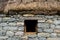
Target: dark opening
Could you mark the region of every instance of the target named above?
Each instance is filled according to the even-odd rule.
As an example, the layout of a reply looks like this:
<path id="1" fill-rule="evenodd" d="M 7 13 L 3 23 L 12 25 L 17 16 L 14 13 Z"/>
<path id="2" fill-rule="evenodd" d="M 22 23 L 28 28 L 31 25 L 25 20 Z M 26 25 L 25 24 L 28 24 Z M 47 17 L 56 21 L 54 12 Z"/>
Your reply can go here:
<path id="1" fill-rule="evenodd" d="M 36 32 L 37 22 L 37 20 L 26 20 L 24 21 L 26 28 L 26 32 Z"/>

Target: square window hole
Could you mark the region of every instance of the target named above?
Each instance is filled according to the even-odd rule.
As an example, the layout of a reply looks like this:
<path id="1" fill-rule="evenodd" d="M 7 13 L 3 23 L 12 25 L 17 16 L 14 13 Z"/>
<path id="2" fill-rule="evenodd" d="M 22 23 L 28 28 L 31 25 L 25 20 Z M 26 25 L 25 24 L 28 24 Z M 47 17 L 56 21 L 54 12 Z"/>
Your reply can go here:
<path id="1" fill-rule="evenodd" d="M 24 22 L 25 28 L 25 32 L 36 32 L 37 31 L 36 27 L 37 29 L 37 20 L 25 20 Z"/>

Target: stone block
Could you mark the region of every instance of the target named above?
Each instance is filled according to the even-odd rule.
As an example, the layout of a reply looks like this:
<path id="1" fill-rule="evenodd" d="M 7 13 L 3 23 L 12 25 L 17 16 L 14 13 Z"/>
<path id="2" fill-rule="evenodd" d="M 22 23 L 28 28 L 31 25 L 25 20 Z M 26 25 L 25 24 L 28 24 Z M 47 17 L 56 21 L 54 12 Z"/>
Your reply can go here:
<path id="1" fill-rule="evenodd" d="M 60 20 L 54 20 L 53 24 L 54 23 L 56 25 L 60 24 Z"/>
<path id="2" fill-rule="evenodd" d="M 7 21 L 11 21 L 9 22 L 13 21 L 17 21 L 16 20 L 15 18 L 11 18 Z"/>
<path id="3" fill-rule="evenodd" d="M 7 17 L 3 17 L 3 21 L 15 21 L 16 19 L 15 18 Z"/>
<path id="4" fill-rule="evenodd" d="M 41 20 L 43 19 L 37 21 L 40 22 L 45 22 L 45 19 Z"/>
<path id="5" fill-rule="evenodd" d="M 28 3 L 33 2 L 33 0 L 22 0 L 22 3 Z"/>
<path id="6" fill-rule="evenodd" d="M 39 31 L 37 32 L 42 32 L 44 31 L 40 28 L 36 29 Z"/>
<path id="7" fill-rule="evenodd" d="M 56 33 L 60 33 L 60 29 L 54 29 L 55 34 Z"/>
<path id="8" fill-rule="evenodd" d="M 39 40 L 46 40 L 46 38 L 42 37 L 40 38 L 37 39 Z"/>
<path id="9" fill-rule="evenodd" d="M 24 25 L 24 22 L 17 22 L 17 24 L 15 25 L 19 26 Z"/>
<path id="10" fill-rule="evenodd" d="M 23 36 L 24 34 L 24 32 L 18 31 L 14 34 L 17 36 Z"/>
<path id="11" fill-rule="evenodd" d="M 0 22 L 2 22 L 2 18 L 0 16 Z"/>
<path id="12" fill-rule="evenodd" d="M 35 34 L 31 35 L 28 35 L 29 38 L 36 38 L 37 35 Z"/>
<path id="13" fill-rule="evenodd" d="M 50 36 L 52 38 L 56 38 L 57 37 L 57 33 L 51 33 Z"/>
<path id="14" fill-rule="evenodd" d="M 23 31 L 24 31 L 24 27 L 19 27 L 18 30 Z"/>
<path id="15" fill-rule="evenodd" d="M 60 29 L 60 25 L 56 25 L 55 29 Z"/>
<path id="16" fill-rule="evenodd" d="M 50 19 L 50 20 L 45 21 L 48 23 L 53 23 L 53 20 Z"/>
<path id="17" fill-rule="evenodd" d="M 17 37 L 16 36 L 12 37 L 10 37 L 6 40 L 21 40 L 21 37 Z"/>
<path id="18" fill-rule="evenodd" d="M 51 29 L 55 29 L 56 26 L 53 24 L 51 24 L 50 27 Z"/>
<path id="19" fill-rule="evenodd" d="M 4 29 L 2 30 L 8 30 L 15 31 L 19 28 L 15 27 L 11 27 L 7 26 L 2 28 Z"/>
<path id="20" fill-rule="evenodd" d="M 4 30 L 0 30 L 0 36 L 5 36 L 6 35 L 6 31 Z"/>
<path id="21" fill-rule="evenodd" d="M 42 28 L 43 29 L 48 29 L 49 28 L 49 24 L 47 23 L 38 23 L 38 27 Z"/>
<path id="22" fill-rule="evenodd" d="M 49 37 L 51 35 L 48 33 L 38 33 L 38 37 Z"/>
<path id="23" fill-rule="evenodd" d="M 10 18 L 11 17 L 3 17 L 3 21 L 8 21 Z"/>
<path id="24" fill-rule="evenodd" d="M 13 36 L 14 34 L 15 33 L 11 31 L 7 31 L 6 34 L 6 36 Z"/>
<path id="25" fill-rule="evenodd" d="M 0 36 L 0 39 L 7 39 L 9 37 L 7 36 Z"/>
<path id="26" fill-rule="evenodd" d="M 60 39 L 60 33 L 57 33 L 57 37 L 59 37 Z"/>
<path id="27" fill-rule="evenodd" d="M 60 40 L 60 38 L 47 38 L 47 40 Z"/>
<path id="28" fill-rule="evenodd" d="M 45 16 L 45 18 L 52 19 L 50 18 L 54 18 L 54 16 Z"/>
<path id="29" fill-rule="evenodd" d="M 14 22 L 12 22 L 7 25 L 11 26 L 16 26 L 16 23 Z"/>
<path id="30" fill-rule="evenodd" d="M 44 32 L 50 33 L 54 32 L 53 29 L 44 29 Z"/>
<path id="31" fill-rule="evenodd" d="M 53 2 L 57 0 L 55 0 L 46 0 L 49 2 Z"/>
<path id="32" fill-rule="evenodd" d="M 0 23 L 0 26 L 7 26 L 9 24 L 5 23 Z"/>

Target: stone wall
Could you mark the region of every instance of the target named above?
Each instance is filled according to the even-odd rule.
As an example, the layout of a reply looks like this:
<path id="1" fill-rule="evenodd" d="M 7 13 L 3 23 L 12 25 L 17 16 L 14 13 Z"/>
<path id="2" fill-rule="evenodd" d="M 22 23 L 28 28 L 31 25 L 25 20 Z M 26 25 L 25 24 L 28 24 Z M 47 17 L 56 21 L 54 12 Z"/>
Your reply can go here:
<path id="1" fill-rule="evenodd" d="M 25 15 L 25 17 L 21 15 L 15 15 L 8 17 L 5 16 L 7 15 L 2 15 L 1 13 L 0 18 L 0 40 L 60 40 L 60 16 L 56 15 L 51 16 L 45 15 L 37 15 L 30 17 L 26 17 Z M 26 19 L 33 19 L 38 20 L 37 29 L 38 30 L 36 34 L 32 35 L 25 35 L 24 30 L 24 20 L 28 20 Z"/>

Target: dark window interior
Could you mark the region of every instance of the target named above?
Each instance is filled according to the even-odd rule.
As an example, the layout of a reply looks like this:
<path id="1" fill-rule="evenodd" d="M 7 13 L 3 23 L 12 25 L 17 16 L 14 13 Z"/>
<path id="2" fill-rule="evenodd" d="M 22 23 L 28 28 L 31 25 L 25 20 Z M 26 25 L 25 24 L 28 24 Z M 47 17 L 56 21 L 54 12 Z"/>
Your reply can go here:
<path id="1" fill-rule="evenodd" d="M 26 32 L 36 32 L 37 22 L 37 20 L 26 20 L 24 21 L 26 28 Z"/>

